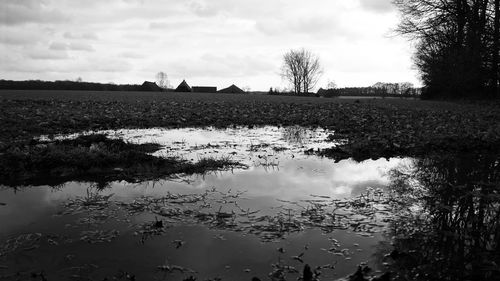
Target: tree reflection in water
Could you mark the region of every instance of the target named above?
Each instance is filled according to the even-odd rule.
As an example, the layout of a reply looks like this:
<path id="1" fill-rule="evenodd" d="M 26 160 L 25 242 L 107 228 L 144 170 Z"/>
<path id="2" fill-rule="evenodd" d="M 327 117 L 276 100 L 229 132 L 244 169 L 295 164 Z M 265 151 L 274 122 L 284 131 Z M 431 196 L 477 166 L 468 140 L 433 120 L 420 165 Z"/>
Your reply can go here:
<path id="1" fill-rule="evenodd" d="M 380 259 L 395 272 L 394 280 L 500 280 L 500 251 L 499 247 L 500 237 L 500 155 L 495 153 L 484 153 L 472 155 L 437 155 L 422 159 L 417 159 L 409 166 L 396 168 L 390 172 L 391 181 L 390 190 L 393 196 L 395 218 L 390 223 L 389 234 L 392 238 L 393 248 L 392 252 Z"/>

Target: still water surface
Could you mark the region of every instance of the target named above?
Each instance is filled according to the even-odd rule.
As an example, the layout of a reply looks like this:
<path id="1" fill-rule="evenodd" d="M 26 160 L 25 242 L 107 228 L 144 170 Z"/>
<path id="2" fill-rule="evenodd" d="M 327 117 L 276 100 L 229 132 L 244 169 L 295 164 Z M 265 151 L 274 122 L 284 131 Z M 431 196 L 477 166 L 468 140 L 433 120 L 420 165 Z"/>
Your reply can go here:
<path id="1" fill-rule="evenodd" d="M 70 182 L 58 187 L 36 186 L 17 188 L 1 187 L 0 193 L 0 277 L 13 280 L 45 277 L 49 280 L 113 280 L 169 280 L 183 280 L 191 276 L 204 280 L 250 280 L 253 276 L 265 280 L 280 274 L 291 280 L 297 279 L 306 263 L 321 273 L 321 280 L 334 280 L 352 274 L 361 263 L 370 266 L 374 275 L 390 270 L 404 272 L 399 263 L 398 253 L 415 256 L 416 249 L 425 245 L 441 260 L 454 257 L 463 264 L 466 275 L 479 270 L 479 277 L 489 276 L 488 270 L 478 269 L 487 265 L 494 269 L 495 254 L 479 265 L 471 264 L 451 253 L 449 257 L 432 243 L 419 241 L 418 237 L 436 238 L 432 221 L 443 217 L 434 213 L 451 207 L 445 215 L 456 219 L 464 210 L 461 201 L 444 200 L 436 212 L 434 200 L 429 200 L 427 194 L 442 189 L 431 184 L 450 184 L 448 168 L 459 174 L 456 158 L 427 160 L 398 158 L 369 160 L 360 163 L 349 160 L 338 161 L 305 155 L 304 151 L 333 146 L 324 141 L 330 132 L 318 129 L 264 127 L 251 129 L 237 128 L 223 130 L 207 129 L 163 129 L 106 131 L 109 135 L 140 143 L 155 141 L 162 144 L 165 148 L 155 154 L 162 156 L 174 156 L 195 161 L 204 157 L 229 157 L 244 164 L 247 168 L 190 176 L 180 175 L 161 181 L 140 183 L 114 182 L 106 184 Z M 418 269 L 431 262 L 417 259 L 411 261 Z M 492 213 L 482 219 L 497 227 Z M 482 206 L 468 205 L 469 208 L 498 206 L 498 200 Z M 449 271 L 465 276 L 448 263 Z M 480 179 L 463 177 L 467 184 Z M 486 246 L 477 245 L 477 249 L 486 251 Z M 447 232 L 455 231 L 450 222 Z M 443 199 L 450 193 L 438 193 Z M 401 202 L 393 198 L 405 198 Z"/>

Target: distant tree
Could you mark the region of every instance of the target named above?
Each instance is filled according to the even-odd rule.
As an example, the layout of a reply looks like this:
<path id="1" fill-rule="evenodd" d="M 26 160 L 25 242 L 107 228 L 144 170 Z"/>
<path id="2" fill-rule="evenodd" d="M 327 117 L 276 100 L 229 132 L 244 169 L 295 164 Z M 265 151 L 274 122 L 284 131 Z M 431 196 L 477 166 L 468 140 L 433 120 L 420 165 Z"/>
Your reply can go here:
<path id="1" fill-rule="evenodd" d="M 78 78 L 74 81 L 79 83 L 84 81 L 83 80 L 82 77 L 78 77 Z"/>
<path id="2" fill-rule="evenodd" d="M 319 62 L 319 58 L 308 51 L 302 50 L 303 57 L 302 76 L 302 80 L 304 93 L 308 93 L 314 88 L 318 81 L 322 73 L 321 66 Z"/>
<path id="3" fill-rule="evenodd" d="M 156 84 L 161 88 L 165 90 L 167 90 L 170 86 L 170 81 L 169 83 L 168 75 L 164 72 L 158 72 L 156 75 Z"/>
<path id="4" fill-rule="evenodd" d="M 337 84 L 332 80 L 330 81 L 329 81 L 327 85 L 327 89 L 335 89 L 337 88 Z"/>
<path id="5" fill-rule="evenodd" d="M 245 92 L 250 92 L 251 91 L 251 87 L 250 86 L 246 86 L 241 89 Z"/>
<path id="6" fill-rule="evenodd" d="M 292 86 L 295 94 L 301 94 L 310 92 L 314 88 L 322 73 L 320 62 L 318 57 L 309 51 L 304 49 L 298 50 L 291 50 L 283 55 L 283 64 L 281 70 L 281 75 L 283 79 L 288 81 Z"/>
<path id="7" fill-rule="evenodd" d="M 293 87 L 296 94 L 300 94 L 302 91 L 302 78 L 301 69 L 302 59 L 299 51 L 292 50 L 284 55 L 283 59 L 283 63 L 281 71 L 281 75 L 283 79 L 288 81 Z"/>
<path id="8" fill-rule="evenodd" d="M 399 83 L 400 87 L 399 85 L 400 93 L 398 94 L 405 95 L 411 95 L 414 88 L 414 85 L 412 83 L 408 82 L 402 82 L 404 83 Z"/>

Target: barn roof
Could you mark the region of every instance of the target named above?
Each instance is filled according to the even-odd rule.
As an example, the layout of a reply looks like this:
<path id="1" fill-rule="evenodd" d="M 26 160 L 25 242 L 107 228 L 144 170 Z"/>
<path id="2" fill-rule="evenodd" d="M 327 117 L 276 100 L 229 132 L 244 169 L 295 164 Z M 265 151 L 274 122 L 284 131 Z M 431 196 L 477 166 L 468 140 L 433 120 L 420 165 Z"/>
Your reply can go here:
<path id="1" fill-rule="evenodd" d="M 243 90 L 236 86 L 237 85 L 232 84 L 232 85 L 224 89 L 219 90 L 220 93 L 246 93 Z"/>
<path id="2" fill-rule="evenodd" d="M 162 91 L 162 87 L 161 89 L 156 83 L 148 81 L 144 81 L 144 82 L 140 87 L 142 91 Z"/>
<path id="3" fill-rule="evenodd" d="M 185 80 L 183 80 L 178 86 L 175 90 L 177 92 L 191 92 L 192 90 L 190 86 L 189 86 Z"/>

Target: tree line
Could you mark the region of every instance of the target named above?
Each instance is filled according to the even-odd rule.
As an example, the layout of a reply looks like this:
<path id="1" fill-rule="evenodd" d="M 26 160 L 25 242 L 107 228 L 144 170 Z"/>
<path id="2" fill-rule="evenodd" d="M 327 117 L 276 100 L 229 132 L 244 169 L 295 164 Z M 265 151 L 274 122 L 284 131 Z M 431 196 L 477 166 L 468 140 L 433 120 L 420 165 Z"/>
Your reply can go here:
<path id="1" fill-rule="evenodd" d="M 347 87 L 341 88 L 321 89 L 318 91 L 318 95 L 326 97 L 347 96 L 369 96 L 392 97 L 419 97 L 421 92 L 421 88 L 416 88 L 413 84 L 408 82 L 398 83 L 388 83 L 378 82 L 371 86 L 367 87 Z"/>
<path id="2" fill-rule="evenodd" d="M 423 97 L 430 98 L 500 97 L 499 47 L 500 19 L 499 0 L 393 0 L 401 14 L 401 21 L 396 30 L 399 34 L 409 36 L 416 44 L 414 60 L 420 72 L 424 87 Z"/>
<path id="3" fill-rule="evenodd" d="M 21 90 L 69 90 L 92 91 L 157 91 L 159 90 L 146 84 L 141 85 L 129 84 L 121 84 L 123 85 L 108 83 L 104 84 L 91 82 L 84 82 L 80 79 L 76 81 L 65 80 L 55 81 L 29 80 L 25 81 L 0 80 L 0 89 Z"/>

